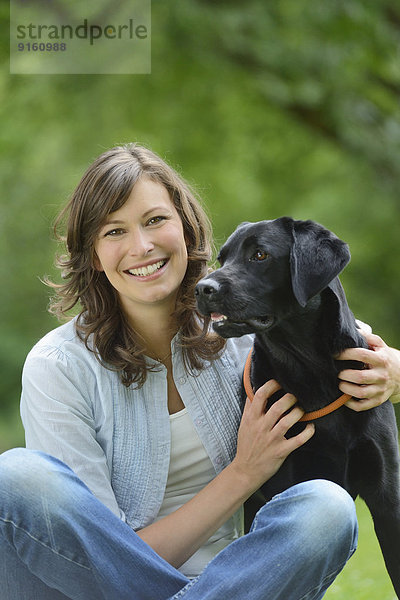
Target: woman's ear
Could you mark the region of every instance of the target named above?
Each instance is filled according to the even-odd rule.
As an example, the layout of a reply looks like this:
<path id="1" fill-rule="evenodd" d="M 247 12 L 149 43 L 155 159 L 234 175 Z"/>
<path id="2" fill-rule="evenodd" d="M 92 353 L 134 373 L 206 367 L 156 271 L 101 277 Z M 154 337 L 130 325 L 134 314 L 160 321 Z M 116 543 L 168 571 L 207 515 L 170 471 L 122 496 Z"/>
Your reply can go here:
<path id="1" fill-rule="evenodd" d="M 104 270 L 100 261 L 98 257 L 96 252 L 94 251 L 92 259 L 92 262 L 94 269 L 101 272 L 104 271 Z"/>

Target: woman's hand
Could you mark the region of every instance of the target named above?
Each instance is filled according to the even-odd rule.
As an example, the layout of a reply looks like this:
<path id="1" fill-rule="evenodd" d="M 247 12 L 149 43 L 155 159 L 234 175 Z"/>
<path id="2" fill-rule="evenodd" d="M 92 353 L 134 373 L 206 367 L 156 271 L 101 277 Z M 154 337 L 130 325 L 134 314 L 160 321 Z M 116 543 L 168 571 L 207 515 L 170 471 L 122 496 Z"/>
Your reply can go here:
<path id="1" fill-rule="evenodd" d="M 339 387 L 342 392 L 354 397 L 345 404 L 350 408 L 356 411 L 362 411 L 378 406 L 390 398 L 393 403 L 400 402 L 400 350 L 388 347 L 380 337 L 371 333 L 363 332 L 370 349 L 358 348 L 345 349 L 336 359 L 341 360 L 355 360 L 365 363 L 367 368 L 363 370 L 346 369 L 340 372 L 338 376 L 341 381 Z"/>
<path id="2" fill-rule="evenodd" d="M 286 394 L 276 402 L 265 412 L 267 401 L 280 387 L 276 381 L 270 380 L 257 391 L 252 402 L 247 399 L 238 434 L 237 453 L 231 465 L 236 471 L 241 481 L 246 482 L 254 491 L 276 473 L 288 455 L 309 440 L 315 432 L 314 424 L 308 424 L 300 434 L 289 439 L 284 436 L 292 426 L 303 416 L 304 412 L 299 407 L 295 407 L 296 399 L 292 394 Z"/>
<path id="3" fill-rule="evenodd" d="M 286 411 L 293 407 L 296 401 L 294 397 L 287 394 L 279 400 L 265 413 L 265 408 L 268 398 L 281 387 L 274 381 L 269 381 L 258 390 L 252 403 L 247 401 L 239 430 L 237 454 L 233 461 L 226 467 L 208 484 L 190 500 L 177 510 L 137 532 L 137 534 L 161 556 L 177 568 L 181 565 L 199 548 L 208 540 L 210 536 L 238 510 L 245 500 L 275 473 L 289 454 L 308 440 L 314 434 L 314 426 L 309 424 L 302 433 L 290 439 L 284 437 L 289 428 L 304 414 L 300 408 L 294 408 L 285 416 Z"/>

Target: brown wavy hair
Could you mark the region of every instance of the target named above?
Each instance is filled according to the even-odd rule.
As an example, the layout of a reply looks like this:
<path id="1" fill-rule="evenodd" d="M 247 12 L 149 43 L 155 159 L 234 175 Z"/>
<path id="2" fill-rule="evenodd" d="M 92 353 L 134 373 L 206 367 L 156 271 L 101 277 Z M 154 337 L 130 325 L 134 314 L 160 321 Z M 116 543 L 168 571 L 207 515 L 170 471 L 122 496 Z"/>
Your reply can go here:
<path id="1" fill-rule="evenodd" d="M 57 256 L 56 265 L 61 269 L 63 282 L 58 284 L 46 279 L 45 283 L 56 290 L 56 296 L 51 300 L 49 311 L 64 319 L 72 309 L 78 307 L 76 330 L 79 336 L 104 366 L 120 372 L 122 382 L 127 386 L 135 383 L 140 387 L 146 380 L 147 372 L 155 368 L 146 364 L 143 342 L 131 326 L 120 305 L 117 292 L 109 282 L 104 273 L 96 270 L 94 262 L 95 254 L 94 245 L 99 232 L 109 214 L 118 210 L 125 204 L 136 182 L 143 176 L 165 186 L 182 221 L 188 254 L 188 267 L 179 291 L 172 322 L 180 323 L 180 339 L 186 368 L 193 373 L 204 366 L 204 361 L 210 361 L 217 357 L 224 345 L 224 340 L 209 330 L 209 318 L 204 318 L 197 312 L 194 297 L 194 288 L 199 279 L 207 274 L 212 251 L 212 236 L 210 222 L 194 192 L 175 170 L 149 149 L 134 143 L 112 148 L 98 157 L 88 168 L 74 192 L 69 202 L 56 219 L 54 229 L 57 239 L 66 243 L 67 254 Z M 64 227 L 65 236 L 59 234 L 60 227 Z"/>

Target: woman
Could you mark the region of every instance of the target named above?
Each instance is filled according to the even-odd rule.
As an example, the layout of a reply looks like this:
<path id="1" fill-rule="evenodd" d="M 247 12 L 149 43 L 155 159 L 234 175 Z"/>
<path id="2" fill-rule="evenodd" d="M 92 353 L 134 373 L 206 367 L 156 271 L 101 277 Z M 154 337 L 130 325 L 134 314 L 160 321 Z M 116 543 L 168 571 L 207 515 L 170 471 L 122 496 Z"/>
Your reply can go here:
<path id="1" fill-rule="evenodd" d="M 131 143 L 104 153 L 88 168 L 62 217 L 67 216 L 67 255 L 58 260 L 65 282 L 59 286 L 51 309 L 61 316 L 78 304 L 79 316 L 45 336 L 30 352 L 24 368 L 21 408 L 28 449 L 11 450 L 0 457 L 0 569 L 4 599 L 161 599 L 185 597 L 192 600 L 220 598 L 320 598 L 356 548 L 355 506 L 346 492 L 331 482 L 316 481 L 299 484 L 273 499 L 260 510 L 249 534 L 242 536 L 242 505 L 258 487 L 276 472 L 288 454 L 309 440 L 315 430 L 311 423 L 296 437 L 286 440 L 285 433 L 303 414 L 288 393 L 264 414 L 265 401 L 280 387 L 273 380 L 262 386 L 251 405 L 242 406 L 239 393 L 242 367 L 252 340 L 250 336 L 225 342 L 215 336 L 194 308 L 194 284 L 206 273 L 210 252 L 210 233 L 207 218 L 186 183 L 154 153 Z M 358 382 L 359 372 L 344 372 L 342 386 L 357 398 L 368 398 L 355 406 L 368 409 L 399 389 L 400 356 L 374 337 L 376 351 L 349 350 L 342 358 L 357 358 L 370 363 L 369 378 Z"/>

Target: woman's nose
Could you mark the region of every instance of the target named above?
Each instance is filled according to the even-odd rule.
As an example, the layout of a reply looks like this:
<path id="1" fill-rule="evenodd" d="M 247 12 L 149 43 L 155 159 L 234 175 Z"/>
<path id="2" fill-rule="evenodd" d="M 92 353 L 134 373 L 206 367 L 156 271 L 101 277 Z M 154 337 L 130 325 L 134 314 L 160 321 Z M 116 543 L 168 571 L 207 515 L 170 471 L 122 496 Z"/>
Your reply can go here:
<path id="1" fill-rule="evenodd" d="M 133 256 L 144 256 L 150 253 L 154 248 L 154 244 L 151 239 L 147 232 L 144 232 L 140 230 L 133 232 L 130 238 L 129 254 Z"/>

